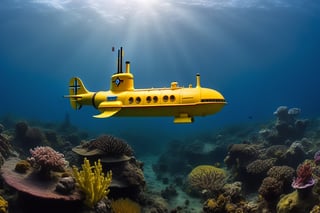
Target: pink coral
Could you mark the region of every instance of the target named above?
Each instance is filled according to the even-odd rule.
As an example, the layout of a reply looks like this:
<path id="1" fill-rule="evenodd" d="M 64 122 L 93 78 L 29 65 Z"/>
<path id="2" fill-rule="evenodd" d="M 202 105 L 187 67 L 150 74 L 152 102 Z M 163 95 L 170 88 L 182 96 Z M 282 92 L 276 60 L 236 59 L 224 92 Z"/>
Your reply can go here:
<path id="1" fill-rule="evenodd" d="M 55 150 L 48 146 L 39 146 L 33 149 L 29 149 L 32 156 L 29 160 L 34 167 L 38 167 L 40 171 L 40 173 L 44 173 L 46 174 L 50 173 L 51 169 L 53 171 L 63 171 L 65 166 L 67 165 L 67 163 L 65 159 L 63 154 L 56 151 Z"/>
<path id="2" fill-rule="evenodd" d="M 315 184 L 315 180 L 312 177 L 312 169 L 310 164 L 306 163 L 302 164 L 297 168 L 297 178 L 294 179 L 292 185 L 293 188 L 297 189 L 301 189 L 310 187 L 314 185 Z"/>

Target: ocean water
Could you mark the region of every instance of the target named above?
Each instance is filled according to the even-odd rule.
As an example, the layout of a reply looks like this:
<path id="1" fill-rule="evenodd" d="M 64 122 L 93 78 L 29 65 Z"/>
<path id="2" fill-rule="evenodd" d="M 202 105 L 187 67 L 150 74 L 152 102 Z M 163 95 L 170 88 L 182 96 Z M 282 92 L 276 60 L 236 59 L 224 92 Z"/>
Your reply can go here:
<path id="1" fill-rule="evenodd" d="M 154 0 L 110 1 L 96 0 L 84 1 L 62 0 L 0 0 L 0 83 L 1 97 L 0 116 L 10 115 L 19 118 L 55 122 L 62 122 L 67 113 L 70 117 L 72 124 L 89 131 L 114 134 L 118 136 L 127 135 L 145 140 L 149 140 L 151 144 L 161 144 L 171 139 L 219 129 L 227 125 L 259 122 L 274 119 L 273 113 L 277 107 L 282 105 L 301 108 L 303 117 L 311 118 L 319 116 L 320 102 L 319 94 L 320 64 L 320 3 L 316 1 L 294 0 L 234 0 Z M 180 85 L 186 86 L 190 83 L 195 84 L 195 73 L 201 73 L 201 86 L 216 89 L 224 95 L 228 103 L 220 113 L 211 116 L 196 118 L 193 124 L 173 125 L 173 118 L 123 118 L 95 119 L 91 117 L 99 112 L 89 106 L 77 111 L 72 110 L 67 99 L 62 96 L 68 94 L 68 80 L 74 76 L 80 77 L 89 91 L 109 90 L 111 75 L 116 72 L 116 55 L 110 48 L 124 46 L 125 55 L 123 59 L 131 61 L 131 71 L 135 77 L 135 88 L 168 87 L 172 81 L 178 81 Z"/>

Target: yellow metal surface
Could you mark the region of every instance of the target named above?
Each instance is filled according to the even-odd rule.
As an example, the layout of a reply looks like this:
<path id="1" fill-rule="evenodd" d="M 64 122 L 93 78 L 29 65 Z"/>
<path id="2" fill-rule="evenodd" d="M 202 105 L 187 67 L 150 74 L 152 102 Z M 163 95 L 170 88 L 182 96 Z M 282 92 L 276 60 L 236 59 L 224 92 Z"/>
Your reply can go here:
<path id="1" fill-rule="evenodd" d="M 113 116 L 170 116 L 174 117 L 174 123 L 192 123 L 195 116 L 204 116 L 216 113 L 220 111 L 225 106 L 226 102 L 221 93 L 213 89 L 200 87 L 200 74 L 196 75 L 196 87 L 189 86 L 185 88 L 178 85 L 178 82 L 172 82 L 168 88 L 158 88 L 134 89 L 134 77 L 130 70 L 130 65 L 128 61 L 126 64 L 126 72 L 113 74 L 111 80 L 110 90 L 106 91 L 91 92 L 86 89 L 80 78 L 76 77 L 71 78 L 69 85 L 69 95 L 64 96 L 70 99 L 70 104 L 73 109 L 79 109 L 84 105 L 91 105 L 100 111 L 100 114 L 93 116 L 97 118 L 105 118 Z"/>

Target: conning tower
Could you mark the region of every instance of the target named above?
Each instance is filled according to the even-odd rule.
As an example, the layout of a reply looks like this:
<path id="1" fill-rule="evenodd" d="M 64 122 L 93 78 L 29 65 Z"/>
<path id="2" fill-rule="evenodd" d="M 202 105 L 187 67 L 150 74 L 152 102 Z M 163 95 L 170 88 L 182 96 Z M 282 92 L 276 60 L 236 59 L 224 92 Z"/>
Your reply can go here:
<path id="1" fill-rule="evenodd" d="M 124 73 L 123 73 L 122 69 L 123 61 L 123 49 L 122 46 L 119 50 L 118 48 L 118 58 L 117 73 L 113 74 L 111 78 L 110 90 L 114 92 L 130 91 L 134 90 L 134 78 L 133 74 L 130 73 L 130 62 L 128 61 L 126 61 L 126 69 Z"/>

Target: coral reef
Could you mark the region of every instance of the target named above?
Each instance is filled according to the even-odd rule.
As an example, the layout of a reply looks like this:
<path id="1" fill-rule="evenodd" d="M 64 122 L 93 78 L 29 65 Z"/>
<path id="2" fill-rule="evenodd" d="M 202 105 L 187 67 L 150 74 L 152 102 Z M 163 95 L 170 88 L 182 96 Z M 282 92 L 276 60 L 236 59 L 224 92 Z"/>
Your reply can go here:
<path id="1" fill-rule="evenodd" d="M 49 177 L 51 171 L 64 171 L 64 167 L 68 164 L 67 163 L 64 158 L 63 154 L 56 151 L 50 147 L 46 146 L 41 146 L 33 149 L 30 149 L 31 156 L 28 160 L 32 166 L 39 169 L 39 174 L 44 177 Z"/>
<path id="2" fill-rule="evenodd" d="M 312 168 L 310 163 L 304 162 L 298 166 L 297 171 L 297 177 L 293 179 L 292 186 L 295 190 L 295 191 L 282 197 L 277 205 L 277 212 L 281 213 L 302 212 L 311 211 L 314 205 L 320 202 L 319 196 L 312 191 L 313 186 L 315 185 L 315 181 L 312 175 Z"/>
<path id="3" fill-rule="evenodd" d="M 122 140 L 111 136 L 103 135 L 94 140 L 73 148 L 72 151 L 83 157 L 87 158 L 90 161 L 95 161 L 99 159 L 102 165 L 103 171 L 112 170 L 112 182 L 110 186 L 111 192 L 111 196 L 114 198 L 118 198 L 126 196 L 133 200 L 137 200 L 139 196 L 143 191 L 146 184 L 144 179 L 144 175 L 142 169 L 143 163 L 135 159 L 132 148 L 128 144 Z"/>
<path id="4" fill-rule="evenodd" d="M 315 179 L 313 179 L 312 174 L 312 168 L 310 164 L 309 163 L 305 163 L 300 165 L 299 166 L 297 169 L 297 177 L 293 179 L 292 186 L 294 189 L 305 189 L 311 187 L 315 184 Z"/>
<path id="5" fill-rule="evenodd" d="M 272 169 L 271 167 L 267 173 L 268 176 L 274 178 L 278 181 L 284 182 L 283 183 L 283 192 L 289 192 L 290 189 L 291 191 L 291 186 L 292 180 L 294 176 L 295 171 L 292 167 L 286 166 L 273 166 Z"/>
<path id="6" fill-rule="evenodd" d="M 246 166 L 247 173 L 255 176 L 259 176 L 264 177 L 267 173 L 267 172 L 275 163 L 276 159 L 270 158 L 272 159 L 267 159 L 261 160 L 263 159 L 258 159 L 250 163 Z"/>
<path id="7" fill-rule="evenodd" d="M 283 143 L 287 140 L 291 140 L 289 141 L 300 139 L 304 136 L 306 128 L 309 122 L 307 119 L 301 120 L 297 120 L 296 118 L 300 114 L 301 110 L 298 108 L 290 108 L 290 109 L 286 106 L 279 106 L 275 112 L 274 111 L 274 115 L 278 118 L 277 119 L 274 130 L 270 130 L 266 129 L 265 130 L 260 132 L 262 136 L 264 136 L 269 143 L 274 144 L 279 144 Z"/>
<path id="8" fill-rule="evenodd" d="M 0 165 L 2 165 L 3 161 L 9 157 L 11 155 L 13 155 L 13 149 L 8 138 L 9 137 L 3 134 L 0 134 Z"/>
<path id="9" fill-rule="evenodd" d="M 224 161 L 229 168 L 233 167 L 233 166 L 245 168 L 248 164 L 249 163 L 258 158 L 259 154 L 258 149 L 260 147 L 255 144 L 233 144 L 231 145 L 230 145 L 228 150 L 228 154 L 224 160 Z"/>
<path id="10" fill-rule="evenodd" d="M 73 166 L 73 173 L 76 180 L 77 185 L 80 189 L 80 190 L 84 192 L 85 196 L 85 203 L 88 207 L 92 208 L 103 198 L 108 195 L 109 191 L 109 187 L 111 183 L 112 177 L 112 172 L 110 171 L 105 175 L 102 171 L 102 166 L 99 159 L 98 162 L 94 162 L 94 164 L 93 169 L 91 166 L 89 160 L 85 158 L 84 161 L 82 165 L 82 169 L 80 172 L 77 167 Z"/>
<path id="11" fill-rule="evenodd" d="M 8 203 L 1 195 L 0 197 L 0 213 L 7 213 L 8 211 Z"/>
<path id="12" fill-rule="evenodd" d="M 20 173 L 26 173 L 28 169 L 29 170 L 31 166 L 31 164 L 26 160 L 22 160 L 20 161 L 16 164 L 16 165 L 14 170 Z"/>
<path id="13" fill-rule="evenodd" d="M 308 196 L 307 197 L 303 197 L 299 196 L 299 194 L 297 190 L 295 190 L 295 191 L 282 197 L 278 203 L 277 206 L 277 213 L 289 213 L 306 212 L 310 212 L 314 206 L 320 202 L 319 197 L 316 195 L 312 193 L 308 194 Z"/>
<path id="14" fill-rule="evenodd" d="M 33 167 L 32 167 L 24 173 L 20 173 L 15 171 L 14 169 L 17 163 L 22 160 L 18 158 L 9 158 L 5 162 L 1 168 L 1 175 L 5 184 L 13 188 L 19 198 L 15 201 L 16 205 L 23 209 L 23 212 L 45 212 L 49 210 L 47 209 L 53 208 L 57 211 L 64 211 L 77 212 L 81 203 L 80 201 L 81 197 L 79 191 L 75 189 L 73 192 L 67 195 L 56 193 L 56 187 L 58 183 L 57 178 L 45 179 L 39 179 L 38 174 Z M 58 177 L 63 174 L 54 171 L 55 177 Z"/>
<path id="15" fill-rule="evenodd" d="M 130 145 L 123 140 L 115 137 L 111 135 L 103 135 L 96 138 L 98 139 L 93 140 L 88 143 L 82 145 L 82 148 L 87 148 L 88 150 L 92 150 L 97 149 L 103 152 L 103 153 L 107 153 L 110 155 L 119 156 L 124 155 L 129 156 L 133 156 L 134 152 Z"/>
<path id="16" fill-rule="evenodd" d="M 222 195 L 219 195 L 217 199 L 211 198 L 208 199 L 204 202 L 203 207 L 203 212 L 206 213 L 231 213 L 236 212 L 249 213 L 253 213 L 257 212 L 257 205 L 243 201 L 236 202 L 236 203 L 231 200 L 230 197 L 226 196 Z"/>
<path id="17" fill-rule="evenodd" d="M 268 177 L 264 178 L 262 183 L 258 191 L 261 196 L 267 201 L 270 202 L 276 200 L 277 200 L 282 193 L 283 186 L 283 182 L 281 181 L 279 181 L 275 178 L 271 177 Z"/>
<path id="18" fill-rule="evenodd" d="M 188 183 L 191 188 L 192 189 L 199 193 L 205 193 L 208 195 L 213 195 L 219 193 L 223 187 L 225 183 L 226 179 L 226 174 L 224 170 L 210 165 L 201 165 L 196 167 L 189 173 L 188 178 Z"/>
<path id="19" fill-rule="evenodd" d="M 122 198 L 111 202 L 111 207 L 113 212 L 116 213 L 139 213 L 141 212 L 141 208 L 139 204 L 127 198 Z"/>

